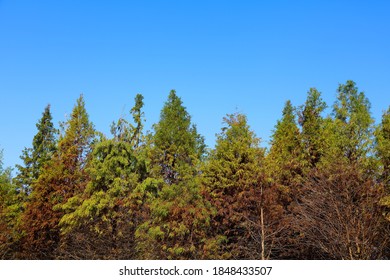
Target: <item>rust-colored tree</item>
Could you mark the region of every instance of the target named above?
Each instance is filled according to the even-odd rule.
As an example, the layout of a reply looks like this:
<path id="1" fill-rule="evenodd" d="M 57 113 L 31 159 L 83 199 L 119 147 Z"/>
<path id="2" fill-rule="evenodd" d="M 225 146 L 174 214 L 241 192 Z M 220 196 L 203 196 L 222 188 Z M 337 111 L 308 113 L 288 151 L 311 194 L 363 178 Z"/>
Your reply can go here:
<path id="1" fill-rule="evenodd" d="M 241 114 L 227 115 L 224 121 L 226 126 L 218 136 L 216 148 L 211 153 L 210 160 L 206 163 L 203 173 L 203 186 L 206 197 L 216 212 L 212 219 L 209 244 L 209 258 L 216 259 L 266 259 L 270 258 L 277 245 L 276 238 L 279 233 L 277 226 L 283 208 L 277 203 L 278 193 L 266 183 L 264 171 L 264 150 L 258 146 L 260 141 L 250 129 L 245 116 Z"/>
<path id="2" fill-rule="evenodd" d="M 95 135 L 95 131 L 92 124 L 89 122 L 88 115 L 86 111 L 83 96 L 80 96 L 69 119 L 64 125 L 64 133 L 60 138 L 57 151 L 54 154 L 50 162 L 46 165 L 38 179 L 33 183 L 31 197 L 22 218 L 22 224 L 25 234 L 23 241 L 24 253 L 25 257 L 31 259 L 50 259 L 57 258 L 61 251 L 66 250 L 66 238 L 60 241 L 60 232 L 58 223 L 62 215 L 61 206 L 76 194 L 82 192 L 89 180 L 89 176 L 86 172 L 86 168 Z"/>
<path id="3" fill-rule="evenodd" d="M 143 99 L 142 95 L 137 95 L 135 107 L 131 110 L 136 126 L 122 118 L 112 126 L 113 139 L 103 140 L 95 144 L 87 171 L 91 178 L 83 193 L 77 194 L 70 199 L 62 208 L 65 212 L 60 222 L 62 235 L 67 236 L 70 232 L 75 237 L 72 241 L 72 250 L 68 250 L 67 258 L 78 259 L 133 259 L 137 257 L 135 246 L 135 240 L 134 233 L 141 220 L 141 210 L 144 199 L 144 192 L 140 192 L 141 188 L 140 184 L 145 175 L 143 161 L 139 155 L 139 147 L 142 142 L 142 114 Z"/>
<path id="4" fill-rule="evenodd" d="M 316 259 L 322 259 L 353 260 L 362 259 L 366 260 L 383 258 L 384 252 L 389 243 L 389 232 L 379 202 L 384 194 L 383 186 L 379 184 L 372 178 L 367 177 L 356 164 L 346 164 L 334 162 L 331 166 L 321 169 L 314 170 L 307 178 L 304 184 L 302 201 L 298 209 L 300 214 L 295 225 L 300 227 L 303 237 L 301 246 L 306 248 L 308 254 L 305 258 Z"/>

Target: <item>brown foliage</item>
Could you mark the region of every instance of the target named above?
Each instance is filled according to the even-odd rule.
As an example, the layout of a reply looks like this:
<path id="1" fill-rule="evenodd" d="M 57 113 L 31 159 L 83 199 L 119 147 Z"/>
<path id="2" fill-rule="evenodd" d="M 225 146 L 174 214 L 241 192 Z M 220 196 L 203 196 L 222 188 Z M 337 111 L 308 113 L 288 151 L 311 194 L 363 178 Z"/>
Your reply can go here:
<path id="1" fill-rule="evenodd" d="M 314 170 L 308 177 L 303 187 L 303 195 L 302 200 L 297 208 L 299 212 L 296 225 L 300 227 L 302 246 L 307 249 L 306 258 L 323 259 L 347 259 L 351 260 L 362 259 L 380 259 L 384 257 L 384 252 L 389 242 L 388 224 L 385 223 L 379 203 L 384 194 L 383 186 L 375 182 L 372 178 L 368 178 L 360 170 L 356 164 L 345 165 L 341 164 L 335 164 L 328 168 Z"/>

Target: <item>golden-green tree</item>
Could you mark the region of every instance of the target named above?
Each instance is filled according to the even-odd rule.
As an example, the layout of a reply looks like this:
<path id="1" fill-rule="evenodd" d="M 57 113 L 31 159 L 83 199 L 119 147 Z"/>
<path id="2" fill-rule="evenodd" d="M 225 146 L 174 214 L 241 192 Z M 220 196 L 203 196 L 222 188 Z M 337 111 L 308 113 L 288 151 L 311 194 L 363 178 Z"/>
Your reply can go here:
<path id="1" fill-rule="evenodd" d="M 326 103 L 322 100 L 320 92 L 316 88 L 311 88 L 307 94 L 307 98 L 304 105 L 300 107 L 298 114 L 298 122 L 301 128 L 301 133 L 302 151 L 304 155 L 305 162 L 307 162 L 309 167 L 315 167 L 320 161 L 326 150 L 325 142 L 326 144 L 324 131 L 325 127 L 325 121 L 322 115 L 326 107 Z"/>
<path id="2" fill-rule="evenodd" d="M 77 194 L 68 200 L 62 207 L 65 213 L 60 222 L 62 232 L 65 236 L 71 232 L 77 237 L 73 242 L 71 257 L 81 259 L 132 259 L 137 258 L 134 233 L 140 218 L 140 207 L 142 206 L 144 194 L 139 192 L 139 185 L 144 177 L 144 165 L 139 156 L 137 148 L 142 141 L 142 115 L 143 99 L 142 95 L 137 95 L 135 105 L 131 111 L 135 123 L 134 125 L 122 118 L 112 126 L 113 139 L 105 139 L 96 144 L 91 155 L 91 159 L 87 171 L 91 179 L 83 192 Z"/>
<path id="3" fill-rule="evenodd" d="M 208 243 L 208 257 L 215 259 L 265 259 L 270 258 L 276 244 L 276 224 L 282 211 L 276 200 L 277 194 L 265 180 L 264 167 L 264 149 L 259 147 L 260 140 L 250 129 L 245 115 L 239 114 L 232 114 L 224 118 L 224 124 L 226 125 L 218 135 L 215 149 L 211 153 L 202 173 L 202 184 L 205 196 L 212 206 L 215 213 L 212 217 Z"/>
<path id="4" fill-rule="evenodd" d="M 386 218 L 390 221 L 390 108 L 383 113 L 382 120 L 380 124 L 377 128 L 375 132 L 376 142 L 375 140 L 376 154 L 379 158 L 380 164 L 380 181 L 382 181 L 385 187 L 386 196 L 382 199 L 381 204 L 384 208 Z"/>
<path id="5" fill-rule="evenodd" d="M 150 175 L 143 184 L 144 189 L 149 189 L 148 210 L 148 218 L 137 230 L 138 249 L 140 250 L 140 257 L 148 259 L 197 259 L 202 258 L 205 232 L 202 228 L 207 227 L 209 216 L 208 209 L 203 200 L 197 180 L 199 173 L 200 162 L 205 152 L 205 146 L 203 138 L 198 134 L 195 126 L 191 122 L 191 118 L 175 91 L 171 91 L 168 98 L 161 112 L 160 120 L 154 127 L 154 131 L 148 150 Z"/>
<path id="6" fill-rule="evenodd" d="M 59 222 L 63 214 L 59 207 L 64 204 L 71 198 L 84 190 L 89 180 L 86 170 L 96 133 L 86 111 L 84 99 L 81 95 L 76 104 L 69 119 L 63 125 L 63 133 L 60 137 L 57 150 L 52 157 L 50 162 L 47 164 L 37 180 L 33 183 L 31 196 L 27 204 L 22 219 L 22 225 L 25 232 L 23 242 L 25 257 L 32 259 L 51 259 L 57 257 L 60 250 L 66 250 L 65 241 L 60 239 Z"/>
<path id="7" fill-rule="evenodd" d="M 369 158 L 373 151 L 373 126 L 374 122 L 370 112 L 370 102 L 363 92 L 359 92 L 355 82 L 349 80 L 344 84 L 339 85 L 337 92 L 337 98 L 333 108 L 333 114 L 334 120 L 331 126 L 331 133 L 329 137 L 331 145 L 328 150 L 332 161 L 341 157 L 348 162 L 357 162 L 369 169 L 370 162 Z"/>
<path id="8" fill-rule="evenodd" d="M 21 194 L 16 185 L 12 184 L 12 172 L 11 168 L 3 168 L 3 153 L 0 149 L 0 260 L 9 259 L 15 259 L 19 257 L 20 245 L 20 240 L 22 233 L 20 230 L 20 218 L 23 208 L 24 196 Z"/>

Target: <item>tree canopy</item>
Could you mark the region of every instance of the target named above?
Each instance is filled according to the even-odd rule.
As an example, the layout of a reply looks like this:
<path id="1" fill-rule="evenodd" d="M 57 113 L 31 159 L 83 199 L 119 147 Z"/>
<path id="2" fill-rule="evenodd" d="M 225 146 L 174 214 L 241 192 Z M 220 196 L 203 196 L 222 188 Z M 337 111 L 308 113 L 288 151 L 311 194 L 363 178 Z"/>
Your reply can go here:
<path id="1" fill-rule="evenodd" d="M 159 120 L 152 127 L 152 131 L 145 131 L 144 97 L 139 93 L 134 96 L 134 104 L 130 111 L 112 123 L 110 136 L 96 130 L 88 114 L 83 94 L 78 98 L 69 117 L 56 129 L 52 119 L 51 106 L 47 106 L 36 125 L 37 131 L 31 142 L 32 146 L 21 151 L 21 164 L 14 169 L 3 166 L 3 156 L 0 152 L 0 259 L 30 259 L 111 260 L 146 259 L 167 260 L 220 259 L 224 260 L 271 259 L 389 259 L 390 253 L 390 108 L 383 112 L 382 120 L 376 125 L 370 111 L 371 105 L 365 93 L 361 92 L 352 80 L 338 86 L 334 102 L 328 111 L 321 92 L 315 88 L 309 89 L 304 103 L 298 106 L 287 100 L 275 125 L 269 144 L 264 144 L 251 128 L 247 116 L 242 113 L 227 114 L 216 138 L 215 147 L 207 147 L 182 99 L 172 89 L 162 107 Z"/>

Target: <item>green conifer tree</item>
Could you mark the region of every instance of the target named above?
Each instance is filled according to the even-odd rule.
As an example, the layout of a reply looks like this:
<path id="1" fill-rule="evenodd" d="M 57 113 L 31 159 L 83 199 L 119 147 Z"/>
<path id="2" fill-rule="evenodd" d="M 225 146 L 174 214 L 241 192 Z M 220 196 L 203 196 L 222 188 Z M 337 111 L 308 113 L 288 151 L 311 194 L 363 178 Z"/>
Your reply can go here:
<path id="1" fill-rule="evenodd" d="M 279 191 L 280 198 L 280 202 L 283 208 L 283 219 L 280 220 L 278 227 L 284 228 L 283 232 L 280 237 L 281 243 L 285 246 L 283 250 L 279 250 L 279 254 L 274 258 L 284 258 L 288 257 L 299 258 L 302 253 L 300 250 L 300 229 L 295 227 L 294 220 L 297 214 L 297 208 L 301 195 L 301 186 L 309 167 L 308 158 L 304 151 L 304 143 L 302 140 L 302 136 L 297 125 L 295 110 L 290 101 L 287 101 L 283 111 L 282 119 L 278 121 L 272 136 L 270 150 L 266 158 L 267 177 L 272 187 Z"/>
<path id="2" fill-rule="evenodd" d="M 203 170 L 202 182 L 205 194 L 215 211 L 212 219 L 210 236 L 208 242 L 209 258 L 218 259 L 264 259 L 269 258 L 272 250 L 271 231 L 271 215 L 277 216 L 277 206 L 273 200 L 271 191 L 265 180 L 264 171 L 264 149 L 259 147 L 260 140 L 250 129 L 245 116 L 241 114 L 232 114 L 223 119 L 226 125 L 218 136 L 215 150 L 212 151 L 210 157 Z"/>
<path id="3" fill-rule="evenodd" d="M 152 142 L 153 148 L 150 153 L 152 170 L 151 171 L 154 177 L 163 179 L 169 186 L 178 182 L 187 174 L 191 174 L 190 170 L 196 171 L 195 166 L 203 157 L 205 152 L 204 138 L 197 133 L 196 126 L 191 124 L 191 118 L 174 90 L 172 90 L 169 95 L 168 100 L 161 111 L 160 120 L 154 127 L 154 133 Z"/>
<path id="4" fill-rule="evenodd" d="M 333 156 L 338 157 L 342 156 L 349 162 L 354 162 L 359 161 L 362 163 L 367 160 L 369 154 L 372 153 L 373 135 L 373 120 L 370 113 L 370 103 L 363 92 L 359 92 L 354 82 L 349 80 L 345 85 L 341 84 L 338 89 L 338 96 L 333 108 L 334 124 L 334 133 L 333 139 L 335 143 L 336 149 L 328 149 L 336 154 Z"/>
<path id="5" fill-rule="evenodd" d="M 11 168 L 3 168 L 3 153 L 0 149 L 0 260 L 9 259 L 14 259 L 18 258 L 19 252 L 20 239 L 22 234 L 20 230 L 20 217 L 23 207 L 23 201 L 17 188 L 12 182 L 12 178 L 11 174 L 12 172 Z"/>
<path id="6" fill-rule="evenodd" d="M 383 182 L 385 186 L 385 190 L 386 196 L 381 200 L 381 204 L 384 208 L 385 215 L 388 221 L 390 221 L 390 106 L 389 109 L 383 113 L 381 124 L 377 128 L 375 132 L 375 136 L 376 140 L 375 142 L 376 146 L 376 153 L 380 161 L 380 169 L 381 171 L 380 178 Z"/>
<path id="7" fill-rule="evenodd" d="M 33 139 L 32 148 L 25 148 L 21 157 L 24 165 L 17 165 L 17 169 L 19 170 L 19 174 L 15 178 L 15 182 L 24 193 L 29 194 L 32 190 L 32 185 L 38 178 L 45 165 L 51 158 L 56 150 L 56 141 L 57 131 L 54 127 L 52 120 L 52 117 L 50 109 L 50 104 L 45 109 L 40 120 L 36 125 L 38 131 Z"/>
<path id="8" fill-rule="evenodd" d="M 143 99 L 142 95 L 137 95 L 135 105 L 131 111 L 135 125 L 122 118 L 112 126 L 113 139 L 105 139 L 98 143 L 94 148 L 88 170 L 91 179 L 84 192 L 72 197 L 63 207 L 66 213 L 60 222 L 64 236 L 73 230 L 79 233 L 78 244 L 74 244 L 72 254 L 81 259 L 132 259 L 136 257 L 134 232 L 140 218 L 139 208 L 142 203 L 142 194 L 137 193 L 139 184 L 144 176 L 144 168 L 137 149 L 142 140 L 142 115 Z"/>
<path id="9" fill-rule="evenodd" d="M 292 187 L 298 185 L 301 180 L 304 173 L 304 169 L 307 164 L 305 163 L 300 132 L 296 122 L 295 108 L 292 106 L 291 101 L 287 101 L 283 110 L 282 119 L 278 121 L 272 136 L 271 137 L 271 145 L 270 150 L 267 156 L 267 167 L 271 180 L 275 183 L 287 194 L 290 192 Z"/>
<path id="10" fill-rule="evenodd" d="M 375 132 L 376 142 L 376 152 L 381 162 L 382 168 L 382 178 L 386 185 L 390 187 L 390 106 L 389 109 L 383 114 L 381 124 L 377 128 Z"/>
<path id="11" fill-rule="evenodd" d="M 58 251 L 67 250 L 66 246 L 60 247 L 59 221 L 63 214 L 61 210 L 61 206 L 74 196 L 84 191 L 86 186 L 89 181 L 89 177 L 86 170 L 96 133 L 86 111 L 84 99 L 81 95 L 76 104 L 69 119 L 62 125 L 64 132 L 60 137 L 58 148 L 53 156 L 51 161 L 46 166 L 37 180 L 33 185 L 31 197 L 23 217 L 23 224 L 26 235 L 24 241 L 26 257 L 31 259 L 51 259 L 58 256 Z"/>
<path id="12" fill-rule="evenodd" d="M 138 247 L 141 253 L 140 257 L 148 259 L 195 259 L 202 258 L 202 251 L 204 232 L 203 228 L 207 225 L 209 214 L 202 198 L 197 178 L 199 171 L 200 162 L 205 152 L 204 138 L 198 134 L 195 126 L 191 124 L 191 119 L 180 99 L 174 91 L 170 92 L 168 100 L 162 110 L 159 123 L 154 126 L 154 134 L 151 138 L 150 150 L 148 154 L 150 159 L 150 177 L 143 182 L 144 189 L 150 189 L 148 203 L 149 219 L 137 228 Z"/>
<path id="13" fill-rule="evenodd" d="M 302 144 L 303 151 L 305 155 L 305 160 L 309 163 L 310 167 L 315 167 L 320 161 L 324 153 L 326 148 L 324 144 L 325 140 L 324 129 L 325 121 L 321 115 L 326 108 L 326 104 L 321 97 L 321 93 L 314 88 L 311 88 L 308 94 L 305 104 L 300 108 L 299 115 L 299 124 L 302 128 L 301 132 Z"/>

